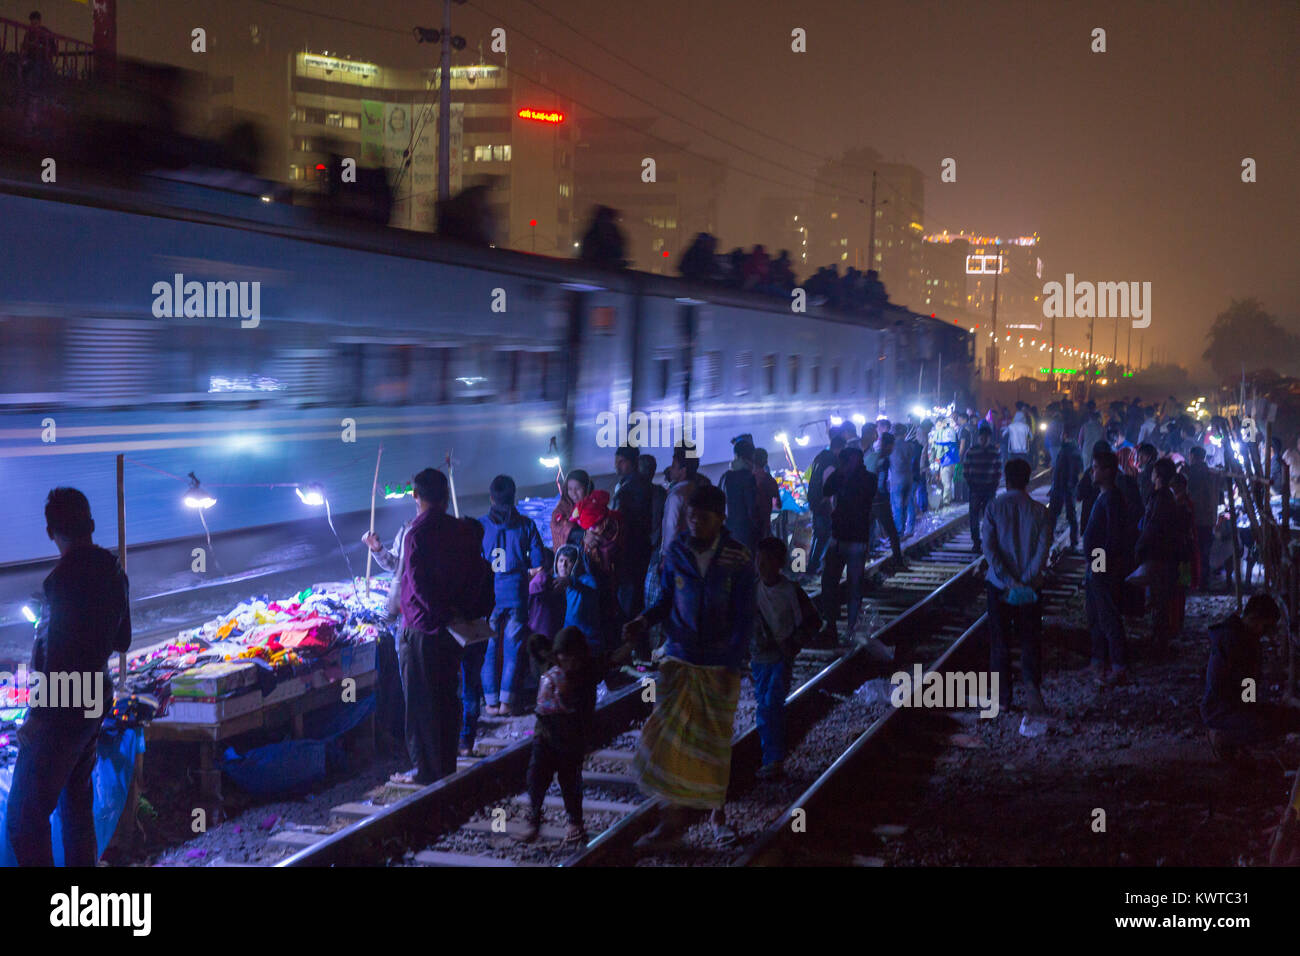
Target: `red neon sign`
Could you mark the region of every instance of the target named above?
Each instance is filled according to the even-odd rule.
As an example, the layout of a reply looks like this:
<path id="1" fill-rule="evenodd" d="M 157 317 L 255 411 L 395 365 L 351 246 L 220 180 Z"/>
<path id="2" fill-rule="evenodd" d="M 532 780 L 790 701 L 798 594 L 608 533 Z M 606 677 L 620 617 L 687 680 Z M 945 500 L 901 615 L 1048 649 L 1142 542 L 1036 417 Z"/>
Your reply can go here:
<path id="1" fill-rule="evenodd" d="M 529 108 L 523 108 L 518 111 L 518 118 L 555 124 L 563 122 L 565 118 L 563 112 L 541 110 Z"/>

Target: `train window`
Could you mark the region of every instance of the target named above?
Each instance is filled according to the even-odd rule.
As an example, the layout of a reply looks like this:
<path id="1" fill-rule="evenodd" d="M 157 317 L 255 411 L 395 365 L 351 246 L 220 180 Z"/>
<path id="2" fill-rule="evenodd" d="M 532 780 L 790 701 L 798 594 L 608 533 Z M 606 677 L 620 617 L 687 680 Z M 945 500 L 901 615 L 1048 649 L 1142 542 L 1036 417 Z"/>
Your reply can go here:
<path id="1" fill-rule="evenodd" d="M 701 357 L 701 372 L 700 377 L 702 398 L 715 399 L 722 395 L 722 355 L 721 351 L 712 350 L 704 352 Z"/>
<path id="2" fill-rule="evenodd" d="M 483 402 L 491 400 L 496 394 L 501 384 L 497 376 L 501 366 L 493 367 L 492 352 L 486 345 L 468 344 L 452 350 L 450 368 L 449 397 L 454 402 Z"/>
<path id="3" fill-rule="evenodd" d="M 770 396 L 776 394 L 777 356 L 775 353 L 769 353 L 764 357 L 763 370 L 764 394 Z"/>
<path id="4" fill-rule="evenodd" d="M 837 363 L 831 370 L 831 381 L 830 390 L 832 394 L 837 395 L 840 393 L 840 380 L 841 368 Z"/>
<path id="5" fill-rule="evenodd" d="M 821 361 L 820 356 L 813 359 L 813 363 L 810 368 L 810 393 L 815 395 L 820 393 L 821 379 Z"/>
<path id="6" fill-rule="evenodd" d="M 799 391 L 800 379 L 800 356 L 791 354 L 788 358 L 789 378 L 789 389 L 791 394 L 797 394 Z"/>
<path id="7" fill-rule="evenodd" d="M 663 355 L 657 355 L 653 360 L 654 369 L 652 375 L 655 388 L 655 398 L 661 400 L 667 398 L 671 382 L 671 358 Z"/>
<path id="8" fill-rule="evenodd" d="M 752 391 L 753 355 L 752 351 L 742 351 L 737 354 L 735 365 L 736 373 L 736 381 L 735 394 L 739 396 L 747 395 Z"/>

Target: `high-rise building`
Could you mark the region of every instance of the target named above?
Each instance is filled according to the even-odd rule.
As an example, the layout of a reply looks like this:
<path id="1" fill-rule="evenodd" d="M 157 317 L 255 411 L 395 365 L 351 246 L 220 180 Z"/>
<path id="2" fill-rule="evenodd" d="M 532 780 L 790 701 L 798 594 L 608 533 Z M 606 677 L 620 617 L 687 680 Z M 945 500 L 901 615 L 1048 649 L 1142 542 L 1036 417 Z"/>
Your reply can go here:
<path id="1" fill-rule="evenodd" d="M 475 185 L 487 186 L 498 245 L 549 254 L 570 254 L 574 237 L 573 192 L 573 115 L 568 104 L 493 64 L 451 67 L 449 175 L 452 194 Z M 392 225 L 427 231 L 435 227 L 439 69 L 399 70 L 330 55 L 299 52 L 290 57 L 289 182 L 306 185 L 317 180 L 329 151 L 355 158 L 359 166 L 384 167 L 396 194 Z"/>
<path id="2" fill-rule="evenodd" d="M 794 199 L 783 197 L 765 197 L 759 201 L 756 229 L 753 234 L 756 242 L 761 243 L 774 256 L 784 249 L 789 252 L 791 264 L 798 277 L 805 278 L 815 271 L 815 266 L 810 267 L 809 250 L 810 202 L 802 198 Z"/>
<path id="3" fill-rule="evenodd" d="M 841 268 L 874 269 L 890 291 L 891 300 L 919 309 L 924 294 L 922 248 L 924 205 L 924 183 L 920 170 L 906 164 L 884 162 L 880 153 L 868 147 L 849 151 L 835 161 L 823 165 L 816 173 L 811 208 L 808 265 L 814 268 L 833 264 Z M 874 255 L 868 252 L 871 235 L 871 200 L 873 171 L 876 176 L 876 222 Z"/>
<path id="4" fill-rule="evenodd" d="M 718 198 L 726 173 L 726 164 L 687 152 L 686 144 L 669 142 L 651 133 L 654 118 L 586 118 L 580 123 L 576 142 L 574 178 L 575 208 L 581 221 L 575 231 L 575 241 L 580 239 L 584 225 L 595 206 L 604 205 L 618 210 L 627 245 L 625 254 L 635 268 L 659 274 L 673 274 L 677 260 L 698 232 L 717 233 Z M 652 168 L 654 179 L 648 181 Z"/>
<path id="5" fill-rule="evenodd" d="M 1044 273 L 1041 239 L 1036 235 L 1007 238 L 946 232 L 924 236 L 925 285 L 931 292 L 929 307 L 939 318 L 949 318 L 980 332 L 979 348 L 990 348 L 997 344 L 999 356 L 1006 358 L 1006 368 L 1020 352 L 1039 348 L 1052 334 L 1043 316 L 1041 291 Z M 993 298 L 997 292 L 997 343 L 993 339 Z M 956 306 L 952 300 L 960 278 L 961 288 Z"/>

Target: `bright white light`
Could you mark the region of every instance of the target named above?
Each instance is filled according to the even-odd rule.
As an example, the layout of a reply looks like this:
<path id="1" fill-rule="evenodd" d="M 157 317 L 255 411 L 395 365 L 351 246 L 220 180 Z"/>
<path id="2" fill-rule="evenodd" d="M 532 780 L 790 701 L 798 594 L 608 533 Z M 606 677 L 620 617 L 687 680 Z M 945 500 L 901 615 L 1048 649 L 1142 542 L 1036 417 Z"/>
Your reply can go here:
<path id="1" fill-rule="evenodd" d="M 483 383 L 487 381 L 486 377 L 480 376 L 463 376 L 455 378 L 455 381 L 468 387 L 474 385 Z"/>
<path id="2" fill-rule="evenodd" d="M 1040 431 L 1041 431 L 1045 432 L 1048 427 L 1048 423 L 1044 422 L 1040 424 Z"/>
<path id="3" fill-rule="evenodd" d="M 909 413 L 918 418 L 924 418 L 926 413 L 924 408 L 919 405 L 914 405 Z"/>
<path id="4" fill-rule="evenodd" d="M 201 510 L 205 510 L 216 504 L 216 499 L 201 490 L 195 490 L 186 493 L 184 497 L 184 502 L 186 506 Z"/>
<path id="5" fill-rule="evenodd" d="M 829 419 L 832 426 L 838 427 L 842 425 L 844 420 L 841 416 L 835 415 L 831 415 Z"/>
<path id="6" fill-rule="evenodd" d="M 385 497 L 386 500 L 393 500 L 403 498 L 414 493 L 411 491 L 402 491 L 398 492 L 386 492 Z"/>
<path id="7" fill-rule="evenodd" d="M 796 444 L 801 447 L 805 447 L 811 442 L 811 436 L 806 435 L 802 435 L 796 438 Z"/>
<path id="8" fill-rule="evenodd" d="M 259 198 L 265 203 L 269 203 L 272 201 L 272 197 L 269 195 L 263 195 Z"/>
<path id="9" fill-rule="evenodd" d="M 300 487 L 295 488 L 297 495 L 303 503 L 312 506 L 319 506 L 325 504 L 325 499 L 323 493 L 317 488 L 309 486 L 306 492 Z"/>
<path id="10" fill-rule="evenodd" d="M 851 419 L 855 425 L 860 426 L 865 425 L 866 420 L 865 416 L 859 413 L 856 413 L 851 416 Z"/>
<path id="11" fill-rule="evenodd" d="M 789 438 L 787 432 L 779 432 L 774 436 L 774 440 L 778 443 L 784 445 L 789 445 Z"/>
<path id="12" fill-rule="evenodd" d="M 36 623 L 37 618 L 34 612 L 27 606 L 23 606 L 22 611 L 23 617 L 30 623 Z"/>
<path id="13" fill-rule="evenodd" d="M 560 461 L 559 457 L 539 457 L 539 463 L 543 466 L 549 468 L 558 468 Z"/>

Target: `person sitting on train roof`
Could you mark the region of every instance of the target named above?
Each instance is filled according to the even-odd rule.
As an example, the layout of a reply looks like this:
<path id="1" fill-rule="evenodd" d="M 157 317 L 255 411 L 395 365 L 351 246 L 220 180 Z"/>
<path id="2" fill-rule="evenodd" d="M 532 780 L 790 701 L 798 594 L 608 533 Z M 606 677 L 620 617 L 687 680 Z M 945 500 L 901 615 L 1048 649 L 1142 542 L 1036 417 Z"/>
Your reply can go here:
<path id="1" fill-rule="evenodd" d="M 596 207 L 592 220 L 581 241 L 580 257 L 583 262 L 607 268 L 624 268 L 628 264 L 625 255 L 625 238 L 617 223 L 618 212 L 607 206 L 601 205 Z"/>

